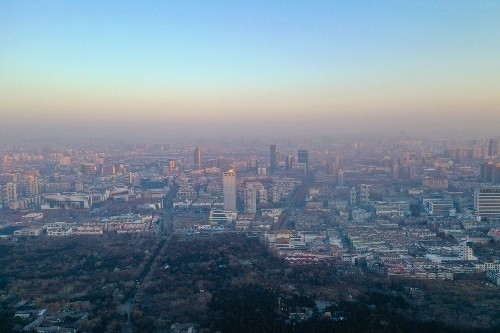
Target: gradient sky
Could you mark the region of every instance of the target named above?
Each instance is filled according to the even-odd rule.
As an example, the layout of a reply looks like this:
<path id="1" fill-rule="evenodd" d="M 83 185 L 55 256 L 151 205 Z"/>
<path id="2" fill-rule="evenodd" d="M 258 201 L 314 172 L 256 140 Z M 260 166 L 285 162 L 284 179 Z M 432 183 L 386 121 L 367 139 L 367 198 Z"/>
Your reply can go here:
<path id="1" fill-rule="evenodd" d="M 118 133 L 147 126 L 173 133 L 194 132 L 238 134 L 265 134 L 304 130 L 319 134 L 342 129 L 365 130 L 371 127 L 386 130 L 427 128 L 437 130 L 444 124 L 449 131 L 468 129 L 470 133 L 500 130 L 500 1 L 404 1 L 144 1 L 5 1 L 0 3 L 0 132 L 9 133 L 30 128 L 29 132 L 70 128 L 85 134 L 92 128 L 111 128 Z"/>

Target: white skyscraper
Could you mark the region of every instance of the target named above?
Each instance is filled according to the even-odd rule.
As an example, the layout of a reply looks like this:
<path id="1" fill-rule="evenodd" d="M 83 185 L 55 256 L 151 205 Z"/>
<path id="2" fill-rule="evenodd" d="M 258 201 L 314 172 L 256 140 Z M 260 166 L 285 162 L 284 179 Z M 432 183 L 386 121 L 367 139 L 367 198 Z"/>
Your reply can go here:
<path id="1" fill-rule="evenodd" d="M 231 211 L 236 212 L 236 172 L 232 169 L 231 169 L 223 173 L 223 184 L 224 206 L 224 211 Z"/>

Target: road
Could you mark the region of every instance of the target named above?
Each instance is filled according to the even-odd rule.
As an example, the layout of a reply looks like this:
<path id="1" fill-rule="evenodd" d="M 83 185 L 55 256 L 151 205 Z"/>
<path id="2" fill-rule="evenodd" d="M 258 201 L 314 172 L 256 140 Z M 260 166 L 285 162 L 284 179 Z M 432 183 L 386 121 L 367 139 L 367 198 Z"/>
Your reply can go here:
<path id="1" fill-rule="evenodd" d="M 287 229 L 287 224 L 288 218 L 294 209 L 304 204 L 304 200 L 305 194 L 308 188 L 309 184 L 306 180 L 303 180 L 302 183 L 295 188 L 288 198 L 288 201 L 286 207 L 283 211 L 279 219 L 278 224 L 274 225 L 273 230 L 278 230 Z"/>
<path id="2" fill-rule="evenodd" d="M 165 212 L 167 213 L 162 214 L 162 228 L 163 233 L 157 235 L 162 238 L 154 249 L 152 254 L 148 259 L 143 268 L 136 279 L 136 283 L 134 287 L 131 295 L 127 302 L 122 307 L 122 313 L 126 313 L 128 318 L 127 322 L 122 329 L 122 333 L 131 333 L 134 331 L 134 327 L 131 321 L 131 315 L 134 309 L 136 298 L 137 291 L 141 288 L 147 275 L 149 274 L 154 263 L 158 255 L 170 239 L 171 235 L 172 235 L 173 215 L 170 211 Z"/>

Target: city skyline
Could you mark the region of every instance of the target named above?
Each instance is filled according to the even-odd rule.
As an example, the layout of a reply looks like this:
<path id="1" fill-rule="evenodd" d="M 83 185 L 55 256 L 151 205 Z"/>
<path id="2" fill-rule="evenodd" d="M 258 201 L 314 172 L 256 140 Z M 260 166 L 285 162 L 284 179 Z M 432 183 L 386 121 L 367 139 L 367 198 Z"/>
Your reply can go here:
<path id="1" fill-rule="evenodd" d="M 426 1 L 417 3 L 353 1 L 347 3 L 322 1 L 312 3 L 266 2 L 241 3 L 225 2 L 151 2 L 146 5 L 120 1 L 72 3 L 52 1 L 48 2 L 5 2 L 0 5 L 1 42 L 0 63 L 0 108 L 2 116 L 0 131 L 3 139 L 86 137 L 115 138 L 126 136 L 170 138 L 186 134 L 188 127 L 193 135 L 212 137 L 297 134 L 306 135 L 400 133 L 435 135 L 492 135 L 500 124 L 500 77 L 493 75 L 500 70 L 498 35 L 500 28 L 500 3 L 492 1 Z"/>
<path id="2" fill-rule="evenodd" d="M 395 331 L 450 332 L 497 331 L 500 324 L 498 314 L 500 272 L 500 140 L 498 136 L 477 140 L 436 140 L 406 138 L 362 141 L 310 140 L 299 141 L 227 140 L 225 144 L 131 143 L 26 144 L 0 145 L 0 246 L 6 255 L 0 256 L 2 274 L 2 332 L 20 332 L 27 326 L 39 332 L 51 330 L 58 319 L 58 331 L 157 332 L 191 326 L 195 331 L 247 332 L 344 331 L 378 331 L 390 328 Z M 267 310 L 254 300 L 256 289 L 267 292 Z M 254 323 L 267 321 L 261 328 L 244 323 L 250 313 Z M 210 305 L 227 298 L 224 308 Z M 238 291 L 250 285 L 248 296 Z M 234 307 L 241 310 L 237 315 L 229 311 Z"/>

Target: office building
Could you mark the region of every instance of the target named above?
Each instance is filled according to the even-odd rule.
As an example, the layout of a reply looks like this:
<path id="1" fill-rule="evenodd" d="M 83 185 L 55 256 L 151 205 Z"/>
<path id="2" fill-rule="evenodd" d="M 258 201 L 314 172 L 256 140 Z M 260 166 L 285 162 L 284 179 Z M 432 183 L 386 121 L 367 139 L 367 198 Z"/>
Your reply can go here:
<path id="1" fill-rule="evenodd" d="M 196 147 L 194 151 L 194 169 L 197 170 L 201 170 L 202 168 L 201 151 L 202 150 L 198 147 Z"/>
<path id="2" fill-rule="evenodd" d="M 277 150 L 277 146 L 273 144 L 271 144 L 270 147 L 270 171 L 273 172 L 277 171 L 278 169 L 278 163 Z"/>
<path id="3" fill-rule="evenodd" d="M 434 216 L 441 217 L 446 217 L 455 216 L 456 212 L 453 201 L 450 199 L 436 198 L 438 199 L 431 199 L 427 200 L 427 204 L 423 207 L 428 210 L 429 214 Z"/>
<path id="4" fill-rule="evenodd" d="M 309 165 L 308 150 L 298 150 L 298 162 L 299 168 L 303 169 L 306 174 L 308 173 L 309 169 Z"/>
<path id="5" fill-rule="evenodd" d="M 223 173 L 223 185 L 224 207 L 224 211 L 231 211 L 236 212 L 236 189 L 237 185 L 236 178 L 236 174 L 235 170 L 231 169 Z"/>
<path id="6" fill-rule="evenodd" d="M 57 193 L 53 194 L 45 195 L 41 207 L 42 210 L 49 209 L 91 209 L 93 202 L 93 195 L 87 194 L 80 194 L 76 193 L 68 194 L 61 194 Z"/>
<path id="7" fill-rule="evenodd" d="M 444 178 L 428 177 L 424 177 L 426 178 L 422 178 L 422 185 L 430 188 L 435 190 L 439 190 L 448 189 L 448 185 L 449 185 L 448 179 Z"/>
<path id="8" fill-rule="evenodd" d="M 83 175 L 90 176 L 94 176 L 96 172 L 96 165 L 93 163 L 81 163 L 81 171 Z"/>
<path id="9" fill-rule="evenodd" d="M 488 143 L 488 155 L 491 156 L 497 156 L 499 152 L 500 140 L 498 139 L 490 139 Z"/>
<path id="10" fill-rule="evenodd" d="M 500 184 L 500 162 L 486 161 L 480 167 L 480 179 L 483 183 L 484 182 L 495 184 Z"/>
<path id="11" fill-rule="evenodd" d="M 285 167 L 287 171 L 293 170 L 292 169 L 294 160 L 293 156 L 289 155 L 287 155 L 285 162 Z"/>
<path id="12" fill-rule="evenodd" d="M 474 196 L 474 207 L 476 211 L 477 216 L 481 217 L 494 218 L 500 218 L 500 186 L 483 186 L 475 189 Z"/>
<path id="13" fill-rule="evenodd" d="M 235 212 L 231 211 L 215 210 L 211 210 L 209 216 L 209 222 L 211 226 L 223 226 L 227 224 L 232 223 L 236 221 L 237 215 Z"/>

